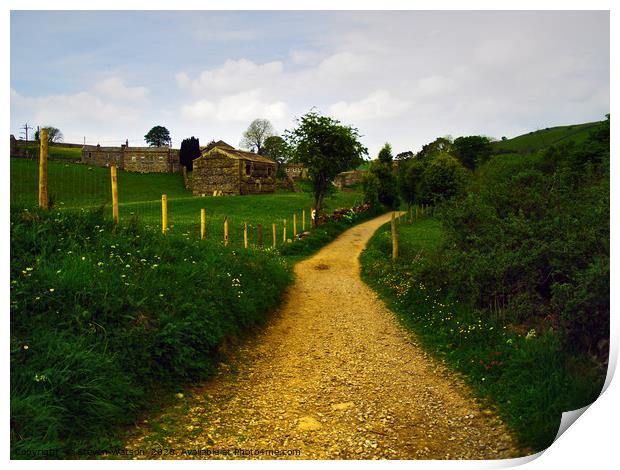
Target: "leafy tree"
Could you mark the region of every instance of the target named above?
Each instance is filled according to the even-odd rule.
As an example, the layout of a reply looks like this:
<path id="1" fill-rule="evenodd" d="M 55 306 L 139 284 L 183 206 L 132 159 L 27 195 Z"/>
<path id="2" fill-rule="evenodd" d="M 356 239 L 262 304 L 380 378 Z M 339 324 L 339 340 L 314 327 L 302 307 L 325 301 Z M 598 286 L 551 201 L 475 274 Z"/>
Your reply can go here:
<path id="1" fill-rule="evenodd" d="M 406 160 L 411 158 L 414 157 L 414 153 L 411 151 L 404 151 L 406 152 L 402 152 L 396 155 L 395 159 L 398 161 Z"/>
<path id="2" fill-rule="evenodd" d="M 249 149 L 254 152 L 261 154 L 265 141 L 269 137 L 275 135 L 275 130 L 269 121 L 265 119 L 255 119 L 244 133 L 240 145 L 243 148 Z"/>
<path id="3" fill-rule="evenodd" d="M 393 163 L 393 158 L 391 146 L 389 143 L 385 143 L 384 145 L 379 152 L 378 157 L 378 161 L 383 164 L 388 165 L 392 165 Z"/>
<path id="4" fill-rule="evenodd" d="M 445 154 L 451 154 L 453 150 L 453 145 L 450 137 L 439 137 L 431 143 L 424 145 L 421 151 L 417 153 L 417 158 L 426 161 L 430 161 L 434 157 L 442 153 Z"/>
<path id="5" fill-rule="evenodd" d="M 399 200 L 396 179 L 393 169 L 393 158 L 390 144 L 386 143 L 380 151 L 378 155 L 378 159 L 372 162 L 369 169 L 370 175 L 365 188 L 373 193 L 365 195 L 365 200 L 373 205 L 373 198 L 386 207 L 392 209 L 397 207 Z M 375 198 L 375 190 L 377 194 Z"/>
<path id="6" fill-rule="evenodd" d="M 357 129 L 347 126 L 341 125 L 340 122 L 329 117 L 322 116 L 315 111 L 311 111 L 297 120 L 298 125 L 295 129 L 285 131 L 285 137 L 287 141 L 295 150 L 294 154 L 295 160 L 306 165 L 313 186 L 314 194 L 314 207 L 318 214 L 322 206 L 323 200 L 331 186 L 334 178 L 341 172 L 354 168 L 363 162 L 363 155 L 367 155 L 367 150 L 358 140 L 360 136 Z"/>
<path id="7" fill-rule="evenodd" d="M 292 156 L 292 150 L 286 141 L 281 136 L 274 135 L 265 139 L 264 144 L 261 150 L 260 154 L 273 160 L 277 163 L 278 173 L 282 165 L 290 160 Z"/>
<path id="8" fill-rule="evenodd" d="M 460 163 L 457 159 L 446 153 L 440 153 L 429 162 L 424 171 L 420 185 L 419 195 L 421 203 L 434 204 L 449 199 L 459 194 L 464 188 L 467 178 L 467 170 Z"/>
<path id="9" fill-rule="evenodd" d="M 62 133 L 59 129 L 52 126 L 43 126 L 48 129 L 48 143 L 62 142 L 64 137 Z M 40 131 L 38 128 L 35 132 L 35 140 L 38 141 L 40 140 Z"/>
<path id="10" fill-rule="evenodd" d="M 398 178 L 398 186 L 401 197 L 406 202 L 409 207 L 417 201 L 418 195 L 423 177 L 425 166 L 420 160 L 414 159 L 409 159 L 400 163 Z"/>
<path id="11" fill-rule="evenodd" d="M 153 127 L 144 137 L 146 142 L 153 147 L 158 147 L 167 146 L 171 144 L 171 139 L 169 131 L 165 127 L 157 125 Z"/>
<path id="12" fill-rule="evenodd" d="M 201 155 L 200 147 L 199 143 L 199 139 L 192 136 L 191 138 L 184 139 L 181 144 L 179 154 L 180 164 L 185 166 L 189 172 L 193 170 L 193 161 Z"/>
<path id="13" fill-rule="evenodd" d="M 465 137 L 460 137 L 454 140 L 453 145 L 454 154 L 463 165 L 471 170 L 486 162 L 490 157 L 492 150 L 491 145 L 491 141 L 488 137 L 482 136 L 469 136 Z"/>

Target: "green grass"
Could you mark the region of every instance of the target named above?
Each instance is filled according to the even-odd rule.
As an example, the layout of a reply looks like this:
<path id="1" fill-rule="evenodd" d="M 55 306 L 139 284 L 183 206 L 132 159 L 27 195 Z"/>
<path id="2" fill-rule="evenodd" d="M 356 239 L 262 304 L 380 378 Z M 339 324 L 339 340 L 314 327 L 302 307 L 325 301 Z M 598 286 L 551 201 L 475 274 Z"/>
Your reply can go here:
<path id="1" fill-rule="evenodd" d="M 281 245 L 283 237 L 283 219 L 287 220 L 287 238 L 293 239 L 293 212 L 297 217 L 297 231 L 302 232 L 302 211 L 306 210 L 306 230 L 310 225 L 310 209 L 314 201 L 307 185 L 303 186 L 304 192 L 296 193 L 280 191 L 272 194 L 214 197 L 194 197 L 184 188 L 181 176 L 176 174 L 142 174 L 118 171 L 120 220 L 124 224 L 135 217 L 149 228 L 161 230 L 161 194 L 168 194 L 169 233 L 195 238 L 199 235 L 200 209 L 206 208 L 206 228 L 208 240 L 218 242 L 222 240 L 224 217 L 229 217 L 229 239 L 232 246 L 243 245 L 243 224 L 248 223 L 248 240 L 251 245 L 257 243 L 257 224 L 263 224 L 264 243 L 272 245 L 272 224 L 277 223 L 277 244 Z M 109 169 L 66 163 L 48 162 L 49 193 L 57 208 L 73 208 L 96 207 L 106 203 L 106 216 L 111 217 L 111 195 Z M 37 202 L 38 169 L 35 161 L 11 158 L 11 205 L 32 206 Z M 360 192 L 337 191 L 325 200 L 325 211 L 331 211 L 337 208 L 353 206 L 363 201 Z"/>
<path id="2" fill-rule="evenodd" d="M 150 397 L 182 391 L 184 386 L 210 376 L 221 359 L 221 345 L 255 331 L 279 304 L 286 288 L 292 280 L 290 265 L 273 250 L 237 250 L 172 235 L 165 236 L 134 224 L 117 227 L 96 212 L 19 210 L 11 209 L 11 328 L 10 337 L 11 383 L 11 454 L 13 458 L 45 457 L 40 451 L 49 450 L 51 457 L 80 457 L 76 452 L 120 446 L 118 428 L 131 424 L 152 401 Z"/>
<path id="3" fill-rule="evenodd" d="M 49 158 L 54 159 L 61 159 L 73 161 L 81 159 L 81 148 L 77 147 L 66 147 L 50 145 L 48 148 L 48 154 Z M 19 146 L 27 149 L 31 157 L 38 157 L 40 149 L 38 145 L 32 144 L 22 145 Z"/>
<path id="4" fill-rule="evenodd" d="M 530 153 L 549 146 L 561 143 L 573 142 L 577 144 L 585 141 L 588 137 L 590 131 L 600 124 L 600 122 L 593 122 L 567 126 L 561 126 L 534 131 L 503 141 L 493 143 L 493 148 L 494 152 Z"/>
<path id="5" fill-rule="evenodd" d="M 549 447 L 556 435 L 562 412 L 582 407 L 596 399 L 601 388 L 600 374 L 585 357 L 568 356 L 562 349 L 558 334 L 552 330 L 527 334 L 504 323 L 500 317 L 474 309 L 450 299 L 440 290 L 432 291 L 423 275 L 425 263 L 434 263 L 443 241 L 442 225 L 437 220 L 430 218 L 399 226 L 399 261 L 391 261 L 391 243 L 389 223 L 380 228 L 370 241 L 361 258 L 363 279 L 380 294 L 405 326 L 414 331 L 426 349 L 455 370 L 463 374 L 474 391 L 491 408 L 495 408 L 512 430 L 522 447 L 536 451 Z"/>

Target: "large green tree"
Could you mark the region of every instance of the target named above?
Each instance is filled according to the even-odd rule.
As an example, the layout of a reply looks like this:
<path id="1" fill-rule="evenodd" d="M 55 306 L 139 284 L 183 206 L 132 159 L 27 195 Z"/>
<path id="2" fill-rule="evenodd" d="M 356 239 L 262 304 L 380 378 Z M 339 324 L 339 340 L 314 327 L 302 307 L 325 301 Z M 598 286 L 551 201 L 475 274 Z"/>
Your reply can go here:
<path id="1" fill-rule="evenodd" d="M 297 128 L 285 131 L 285 138 L 294 150 L 294 157 L 297 162 L 302 163 L 306 166 L 313 186 L 314 196 L 314 207 L 318 215 L 323 203 L 324 198 L 331 186 L 333 180 L 339 173 L 354 168 L 363 161 L 363 155 L 367 155 L 367 150 L 359 141 L 360 136 L 357 129 L 352 127 L 343 125 L 337 120 L 321 115 L 314 111 L 310 111 L 297 120 Z"/>
<path id="2" fill-rule="evenodd" d="M 386 143 L 380 151 L 377 159 L 371 163 L 367 180 L 364 185 L 365 191 L 370 191 L 365 197 L 366 202 L 374 203 L 378 201 L 384 206 L 390 209 L 395 209 L 398 205 L 399 200 L 396 179 L 393 168 L 393 157 L 390 144 Z"/>
<path id="3" fill-rule="evenodd" d="M 459 137 L 453 141 L 453 153 L 463 165 L 471 170 L 486 162 L 490 157 L 492 150 L 491 145 L 491 141 L 488 137 L 482 136 L 468 136 L 466 137 Z"/>
<path id="4" fill-rule="evenodd" d="M 259 154 L 274 160 L 279 166 L 288 161 L 292 155 L 291 149 L 286 141 L 281 136 L 273 135 L 266 138 Z"/>
<path id="5" fill-rule="evenodd" d="M 171 142 L 170 134 L 167 128 L 158 125 L 153 127 L 144 137 L 149 146 L 156 147 L 168 146 Z"/>
<path id="6" fill-rule="evenodd" d="M 436 204 L 440 202 L 456 196 L 463 191 L 468 175 L 467 171 L 456 158 L 448 154 L 440 153 L 431 160 L 426 166 L 420 184 L 418 195 L 421 203 L 430 204 Z"/>

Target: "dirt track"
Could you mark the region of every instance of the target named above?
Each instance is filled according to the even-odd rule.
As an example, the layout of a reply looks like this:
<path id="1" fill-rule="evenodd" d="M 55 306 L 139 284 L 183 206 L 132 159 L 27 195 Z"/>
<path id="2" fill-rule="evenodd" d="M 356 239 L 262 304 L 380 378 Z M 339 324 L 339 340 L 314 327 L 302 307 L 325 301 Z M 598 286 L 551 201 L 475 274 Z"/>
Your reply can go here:
<path id="1" fill-rule="evenodd" d="M 266 328 L 253 340 L 241 346 L 236 359 L 229 365 L 222 364 L 218 376 L 180 399 L 184 404 L 165 410 L 162 416 L 169 434 L 163 443 L 155 444 L 144 438 L 153 432 L 144 424 L 127 445 L 128 449 L 174 448 L 176 458 L 190 458 L 182 450 L 197 452 L 196 458 L 205 458 L 206 449 L 255 449 L 300 450 L 300 454 L 280 457 L 268 454 L 218 457 L 224 458 L 379 459 L 496 459 L 524 455 L 514 445 L 504 426 L 490 411 L 479 408 L 462 382 L 429 357 L 359 276 L 358 255 L 376 229 L 390 219 L 388 214 L 350 229 L 315 255 L 295 267 L 296 281 L 288 293 L 288 300 Z"/>

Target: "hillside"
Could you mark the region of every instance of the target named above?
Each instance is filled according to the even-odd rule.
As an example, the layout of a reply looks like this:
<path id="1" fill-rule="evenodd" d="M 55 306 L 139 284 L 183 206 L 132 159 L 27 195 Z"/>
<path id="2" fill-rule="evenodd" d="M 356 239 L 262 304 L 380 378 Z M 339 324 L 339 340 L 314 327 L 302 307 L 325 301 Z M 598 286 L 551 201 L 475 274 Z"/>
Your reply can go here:
<path id="1" fill-rule="evenodd" d="M 493 143 L 493 148 L 495 153 L 529 153 L 556 144 L 569 142 L 580 143 L 586 140 L 591 130 L 601 122 L 598 121 L 580 124 L 547 128 L 534 131 L 506 140 Z"/>

